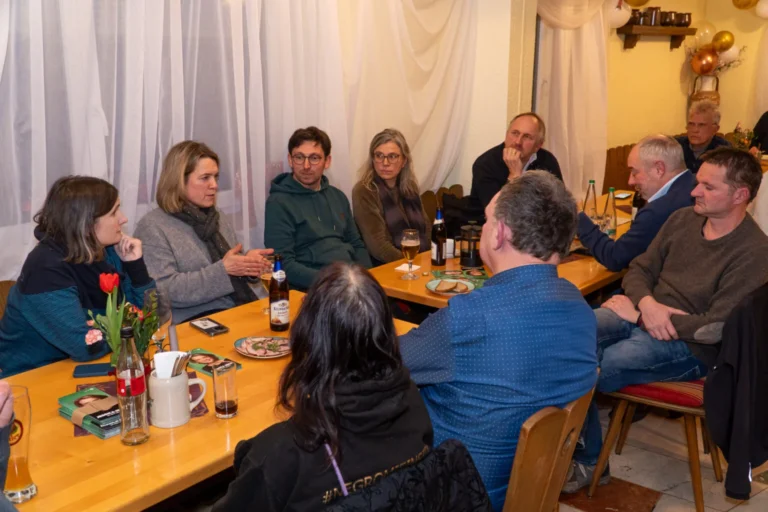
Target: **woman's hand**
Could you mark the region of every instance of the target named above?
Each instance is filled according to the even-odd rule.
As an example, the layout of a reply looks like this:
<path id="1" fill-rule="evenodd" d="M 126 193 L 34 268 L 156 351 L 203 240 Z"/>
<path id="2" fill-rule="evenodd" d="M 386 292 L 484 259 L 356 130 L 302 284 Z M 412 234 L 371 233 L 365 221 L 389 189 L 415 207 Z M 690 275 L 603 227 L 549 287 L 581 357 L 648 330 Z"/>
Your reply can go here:
<path id="1" fill-rule="evenodd" d="M 115 247 L 117 253 L 120 259 L 125 262 L 131 262 L 139 259 L 143 256 L 142 244 L 141 240 L 128 236 L 124 234 L 121 240 Z"/>
<path id="2" fill-rule="evenodd" d="M 247 255 L 240 254 L 242 250 L 242 244 L 238 243 L 237 245 L 228 251 L 222 259 L 226 271 L 228 275 L 240 277 L 258 277 L 264 267 L 264 258 L 260 256 Z"/>
<path id="3" fill-rule="evenodd" d="M 260 268 L 260 273 L 268 272 L 272 272 L 272 262 L 265 257 L 274 253 L 274 250 L 270 248 L 271 249 L 253 249 L 247 252 L 246 256 L 255 258 L 259 262 Z"/>
<path id="4" fill-rule="evenodd" d="M 636 323 L 641 313 L 635 309 L 635 307 L 631 300 L 626 296 L 622 295 L 614 295 L 601 305 L 602 307 L 610 310 L 624 320 L 632 323 Z"/>

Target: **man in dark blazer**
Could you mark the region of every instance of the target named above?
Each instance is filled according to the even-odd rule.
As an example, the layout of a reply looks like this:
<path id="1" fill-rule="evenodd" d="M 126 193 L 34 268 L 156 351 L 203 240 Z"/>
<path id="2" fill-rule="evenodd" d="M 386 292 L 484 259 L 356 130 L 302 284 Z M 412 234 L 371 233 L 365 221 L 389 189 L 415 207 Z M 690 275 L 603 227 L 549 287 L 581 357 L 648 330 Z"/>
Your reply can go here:
<path id="1" fill-rule="evenodd" d="M 687 129 L 687 135 L 675 138 L 683 148 L 685 162 L 688 169 L 693 173 L 697 173 L 701 163 L 700 156 L 705 152 L 723 146 L 730 146 L 729 142 L 723 138 L 716 135 L 719 129 L 720 113 L 718 105 L 708 100 L 702 100 L 692 104 L 689 110 Z"/>
<path id="2" fill-rule="evenodd" d="M 580 212 L 577 232 L 581 243 L 590 250 L 596 260 L 610 270 L 616 272 L 626 269 L 632 260 L 646 250 L 668 217 L 678 209 L 694 205 L 694 201 L 690 194 L 696 185 L 696 178 L 686 167 L 683 158 L 683 151 L 679 143 L 674 139 L 665 135 L 653 135 L 644 138 L 633 147 L 628 157 L 628 166 L 630 170 L 629 184 L 648 202 L 645 207 L 639 210 L 629 230 L 615 241 L 600 230 L 584 212 Z"/>
<path id="3" fill-rule="evenodd" d="M 478 157 L 474 163 L 472 172 L 473 176 L 471 192 L 469 198 L 469 208 L 483 210 L 506 183 L 519 177 L 528 170 L 546 170 L 562 181 L 562 174 L 557 160 L 553 154 L 541 147 L 545 140 L 546 128 L 543 120 L 533 112 L 518 114 L 510 123 L 503 143 L 490 149 Z"/>

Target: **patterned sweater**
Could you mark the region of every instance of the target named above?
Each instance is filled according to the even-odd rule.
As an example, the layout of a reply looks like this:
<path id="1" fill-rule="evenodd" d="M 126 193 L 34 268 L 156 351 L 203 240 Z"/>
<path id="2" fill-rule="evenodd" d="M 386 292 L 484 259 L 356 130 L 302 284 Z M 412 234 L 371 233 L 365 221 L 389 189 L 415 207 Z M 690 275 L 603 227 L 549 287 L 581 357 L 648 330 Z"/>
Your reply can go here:
<path id="1" fill-rule="evenodd" d="M 105 261 L 89 264 L 73 264 L 64 261 L 65 252 L 62 247 L 48 240 L 42 240 L 28 255 L 16 284 L 10 291 L 4 316 L 0 320 L 0 377 L 6 377 L 68 358 L 78 361 L 87 361 L 99 358 L 110 351 L 106 340 L 89 346 L 85 342 L 89 317 L 87 312 L 103 313 L 106 305 L 106 294 L 98 287 L 98 274 L 102 272 L 117 272 L 120 276 L 120 289 L 129 302 L 142 307 L 144 291 L 156 287 L 148 273 L 143 258 L 132 262 L 122 262 L 112 246 L 107 248 Z"/>

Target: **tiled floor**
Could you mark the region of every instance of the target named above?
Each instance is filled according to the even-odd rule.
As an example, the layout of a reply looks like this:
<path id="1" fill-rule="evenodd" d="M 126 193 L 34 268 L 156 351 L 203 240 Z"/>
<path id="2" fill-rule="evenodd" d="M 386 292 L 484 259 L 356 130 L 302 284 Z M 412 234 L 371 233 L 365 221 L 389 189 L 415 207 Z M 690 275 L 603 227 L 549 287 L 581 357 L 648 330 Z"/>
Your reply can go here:
<path id="1" fill-rule="evenodd" d="M 672 420 L 650 413 L 646 418 L 632 425 L 625 447 L 621 455 L 611 454 L 610 464 L 612 476 L 660 492 L 660 497 L 656 503 L 648 505 L 648 512 L 695 512 L 682 419 Z M 716 482 L 709 455 L 704 455 L 700 440 L 700 455 L 706 512 L 720 512 L 724 511 L 745 512 L 768 511 L 768 485 L 753 480 L 751 500 L 744 502 L 726 498 L 723 484 Z M 601 505 L 599 511 L 619 512 L 629 508 L 629 504 L 619 502 Z M 560 512 L 580 512 L 585 510 L 561 503 Z M 604 430 L 608 422 L 608 410 L 601 410 Z M 755 476 L 767 468 L 761 467 L 754 472 Z M 599 487 L 596 496 L 602 491 L 606 487 Z M 723 460 L 723 472 L 727 465 Z M 589 506 L 589 512 L 597 509 Z"/>

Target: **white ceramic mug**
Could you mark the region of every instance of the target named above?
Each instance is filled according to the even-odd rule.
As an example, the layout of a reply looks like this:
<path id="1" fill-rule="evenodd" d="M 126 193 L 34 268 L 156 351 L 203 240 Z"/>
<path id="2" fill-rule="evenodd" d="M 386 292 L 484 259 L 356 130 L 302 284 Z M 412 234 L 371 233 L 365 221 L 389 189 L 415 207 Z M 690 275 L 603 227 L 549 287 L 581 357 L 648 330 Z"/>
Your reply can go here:
<path id="1" fill-rule="evenodd" d="M 177 376 L 169 378 L 158 378 L 156 371 L 152 371 L 149 381 L 149 392 L 151 400 L 150 406 L 152 425 L 161 428 L 173 428 L 186 424 L 191 418 L 191 412 L 204 398 L 207 387 L 205 382 L 198 378 L 189 379 L 187 373 L 183 372 Z M 199 397 L 190 403 L 189 386 L 193 384 L 200 384 L 202 391 Z"/>

